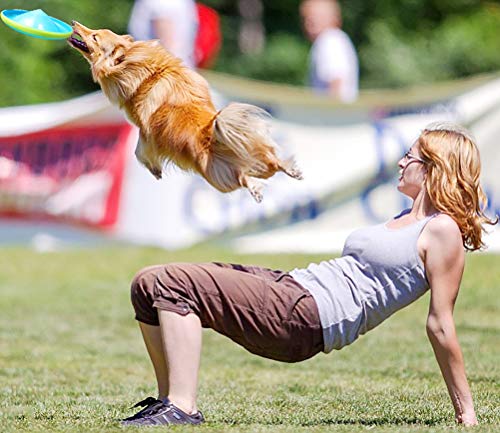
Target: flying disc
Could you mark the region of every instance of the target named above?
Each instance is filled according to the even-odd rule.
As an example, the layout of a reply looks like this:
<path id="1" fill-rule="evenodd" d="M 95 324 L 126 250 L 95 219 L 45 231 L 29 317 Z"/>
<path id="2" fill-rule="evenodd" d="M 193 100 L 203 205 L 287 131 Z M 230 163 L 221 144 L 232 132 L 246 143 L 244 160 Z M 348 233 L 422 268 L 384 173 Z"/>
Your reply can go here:
<path id="1" fill-rule="evenodd" d="M 2 21 L 8 26 L 14 30 L 23 34 L 36 38 L 50 40 L 54 40 L 67 39 L 73 32 L 72 27 L 66 23 L 48 15 L 41 9 L 30 11 L 18 9 L 3 10 L 0 15 Z"/>

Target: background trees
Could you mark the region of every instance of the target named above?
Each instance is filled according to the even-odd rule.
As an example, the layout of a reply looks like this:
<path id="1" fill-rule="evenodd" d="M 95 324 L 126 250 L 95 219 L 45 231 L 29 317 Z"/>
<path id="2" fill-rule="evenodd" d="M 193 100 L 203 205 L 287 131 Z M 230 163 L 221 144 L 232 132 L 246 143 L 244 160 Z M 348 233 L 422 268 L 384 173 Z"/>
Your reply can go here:
<path id="1" fill-rule="evenodd" d="M 457 78 L 500 69 L 500 2 L 479 0 L 342 0 L 344 29 L 352 38 L 360 57 L 361 87 L 399 87 L 411 84 Z M 299 0 L 253 0 L 245 4 L 262 8 L 262 13 L 254 15 L 242 13 L 242 4 L 246 0 L 203 0 L 206 4 L 215 8 L 221 14 L 224 38 L 223 48 L 213 69 L 263 80 L 302 85 L 306 82 L 308 45 L 301 32 L 298 10 Z M 1 25 L 0 30 L 0 106 L 59 100 L 97 89 L 91 78 L 84 60 L 75 52 L 70 51 L 64 42 L 42 41 L 22 36 Z M 40 7 L 48 13 L 66 21 L 77 20 L 91 27 L 106 27 L 118 32 L 125 32 L 133 0 L 80 0 L 76 3 L 57 0 L 32 1 L 6 0 L 2 2 L 2 9 L 18 8 L 33 9 Z M 260 28 L 256 20 L 262 21 L 265 43 L 242 44 L 240 32 L 244 28 Z"/>

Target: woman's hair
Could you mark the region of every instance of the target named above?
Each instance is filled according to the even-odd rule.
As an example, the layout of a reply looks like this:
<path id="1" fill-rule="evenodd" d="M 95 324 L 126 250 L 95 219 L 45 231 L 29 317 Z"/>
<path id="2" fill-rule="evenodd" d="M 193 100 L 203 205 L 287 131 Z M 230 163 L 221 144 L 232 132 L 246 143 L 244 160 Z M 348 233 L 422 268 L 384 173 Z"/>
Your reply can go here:
<path id="1" fill-rule="evenodd" d="M 465 128 L 450 122 L 437 122 L 429 125 L 423 130 L 418 140 L 420 152 L 427 166 L 426 189 L 435 208 L 453 218 L 461 232 L 463 244 L 466 250 L 473 251 L 484 247 L 482 240 L 484 229 L 483 224 L 496 224 L 499 219 L 491 220 L 484 213 L 487 204 L 487 200 L 480 183 L 480 177 L 481 165 L 479 151 L 472 136 Z"/>

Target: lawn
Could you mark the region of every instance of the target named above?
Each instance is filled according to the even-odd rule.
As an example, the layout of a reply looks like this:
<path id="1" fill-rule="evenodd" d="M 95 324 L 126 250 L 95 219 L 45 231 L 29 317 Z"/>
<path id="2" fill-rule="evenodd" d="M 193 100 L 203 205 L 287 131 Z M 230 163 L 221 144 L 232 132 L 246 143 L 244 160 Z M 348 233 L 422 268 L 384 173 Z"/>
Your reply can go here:
<path id="1" fill-rule="evenodd" d="M 231 252 L 205 247 L 172 253 L 156 249 L 125 247 L 112 247 L 39 254 L 24 248 L 5 248 L 0 251 L 0 432 L 123 432 L 116 420 L 132 413 L 129 406 L 148 395 L 155 395 L 155 380 L 129 302 L 129 282 L 138 269 L 147 265 L 171 261 L 226 261 L 261 264 L 270 267 L 288 269 L 325 258 L 321 256 L 291 255 L 267 256 L 239 256 Z M 454 425 L 453 410 L 425 333 L 425 324 L 428 301 L 428 294 L 350 346 L 299 364 L 285 364 L 258 358 L 211 330 L 205 330 L 200 382 L 199 405 L 208 422 L 200 427 L 174 427 L 175 432 L 318 432 L 446 432 L 463 429 Z M 455 311 L 456 322 L 480 424 L 473 432 L 499 432 L 500 426 L 500 255 L 468 254 L 466 271 Z M 147 431 L 165 431 L 162 427 Z M 126 428 L 131 432 L 145 430 Z"/>

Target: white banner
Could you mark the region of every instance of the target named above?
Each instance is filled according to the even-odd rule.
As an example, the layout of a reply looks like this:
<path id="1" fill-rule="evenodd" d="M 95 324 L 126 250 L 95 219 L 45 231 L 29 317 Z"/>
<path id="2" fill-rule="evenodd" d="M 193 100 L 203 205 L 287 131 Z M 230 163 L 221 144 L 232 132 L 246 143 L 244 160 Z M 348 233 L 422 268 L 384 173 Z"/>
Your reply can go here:
<path id="1" fill-rule="evenodd" d="M 412 106 L 389 106 L 359 103 L 354 106 L 337 106 L 311 96 L 303 99 L 303 107 L 287 93 L 282 102 L 267 86 L 252 85 L 251 97 L 234 95 L 234 90 L 224 88 L 224 80 L 215 85 L 219 102 L 227 96 L 269 108 L 276 118 L 273 124 L 273 133 L 284 154 L 294 153 L 304 173 L 304 181 L 297 181 L 280 173 L 268 180 L 262 204 L 256 204 L 246 190 L 240 190 L 230 194 L 222 194 L 211 187 L 199 176 L 184 173 L 172 166 L 159 182 L 135 160 L 134 153 L 136 138 L 129 141 L 118 214 L 115 222 L 106 232 L 116 238 L 169 248 L 184 247 L 205 239 L 214 237 L 244 251 L 339 251 L 347 233 L 353 228 L 387 219 L 407 204 L 395 189 L 396 162 L 427 123 L 436 120 L 452 119 L 470 127 L 477 137 L 484 163 L 484 182 L 491 200 L 491 213 L 500 213 L 500 182 L 494 174 L 500 163 L 496 143 L 500 130 L 500 80 L 494 80 L 454 97 L 442 97 Z M 0 109 L 0 137 L 8 138 L 49 128 L 98 125 L 125 120 L 99 93 L 56 104 Z M 12 220 L 0 221 L 0 239 L 12 228 Z M 493 248 L 499 248 L 500 243 L 497 234 L 491 238 Z M 51 234 L 52 228 L 43 227 Z"/>

